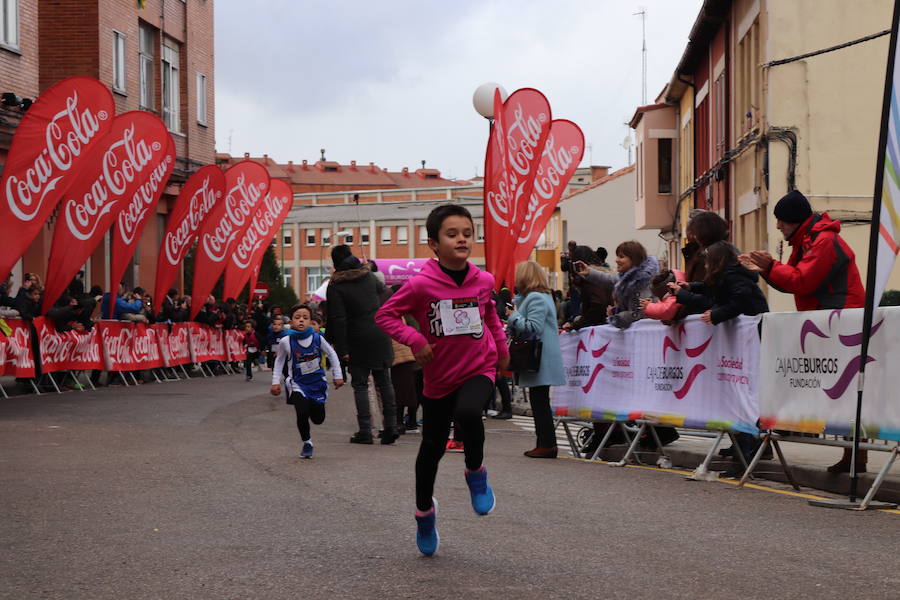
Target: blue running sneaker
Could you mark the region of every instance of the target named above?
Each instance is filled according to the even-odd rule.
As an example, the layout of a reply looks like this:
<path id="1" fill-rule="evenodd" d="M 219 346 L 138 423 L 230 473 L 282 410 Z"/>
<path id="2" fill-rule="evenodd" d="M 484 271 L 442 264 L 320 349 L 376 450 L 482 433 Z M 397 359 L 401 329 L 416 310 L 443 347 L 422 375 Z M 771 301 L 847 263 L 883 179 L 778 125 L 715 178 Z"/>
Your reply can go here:
<path id="1" fill-rule="evenodd" d="M 311 459 L 313 455 L 313 444 L 307 440 L 303 445 L 300 456 L 302 458 Z"/>
<path id="2" fill-rule="evenodd" d="M 440 540 L 436 525 L 437 502 L 434 498 L 432 501 L 432 508 L 426 512 L 416 511 L 415 518 L 417 522 L 416 544 L 420 552 L 426 556 L 432 556 L 438 549 Z"/>
<path id="3" fill-rule="evenodd" d="M 494 509 L 496 502 L 492 488 L 487 484 L 487 473 L 486 468 L 482 465 L 479 469 L 472 471 L 466 470 L 465 476 L 470 492 L 472 505 L 475 512 L 480 515 L 487 515 Z"/>

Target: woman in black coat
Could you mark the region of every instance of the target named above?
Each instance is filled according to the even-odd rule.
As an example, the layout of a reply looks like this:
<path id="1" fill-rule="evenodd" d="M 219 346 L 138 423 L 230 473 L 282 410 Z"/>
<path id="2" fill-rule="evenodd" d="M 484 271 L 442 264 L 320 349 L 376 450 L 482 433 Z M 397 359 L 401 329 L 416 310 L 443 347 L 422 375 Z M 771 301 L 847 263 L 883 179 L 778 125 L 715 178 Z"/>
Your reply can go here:
<path id="1" fill-rule="evenodd" d="M 390 338 L 376 325 L 374 317 L 380 306 L 385 287 L 365 265 L 352 255 L 348 246 L 342 244 L 332 249 L 332 259 L 335 269 L 327 289 L 327 318 L 326 335 L 333 345 L 342 362 L 347 363 L 356 404 L 359 429 L 351 438 L 351 443 L 369 444 L 373 443 L 371 418 L 368 393 L 368 379 L 371 374 L 381 394 L 383 403 L 384 431 L 381 444 L 391 444 L 396 438 L 396 406 L 390 371 L 393 361 L 393 352 Z"/>

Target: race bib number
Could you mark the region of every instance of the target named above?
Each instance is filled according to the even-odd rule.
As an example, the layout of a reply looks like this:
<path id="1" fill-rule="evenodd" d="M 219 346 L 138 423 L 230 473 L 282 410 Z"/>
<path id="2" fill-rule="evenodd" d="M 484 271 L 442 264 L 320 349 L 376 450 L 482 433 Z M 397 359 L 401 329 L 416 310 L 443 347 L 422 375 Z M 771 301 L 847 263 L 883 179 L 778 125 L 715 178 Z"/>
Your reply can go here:
<path id="1" fill-rule="evenodd" d="M 300 361 L 300 370 L 302 375 L 305 375 L 313 373 L 319 370 L 320 364 L 318 357 L 313 357 L 308 360 Z"/>
<path id="2" fill-rule="evenodd" d="M 247 351 L 251 353 L 255 353 L 257 352 L 257 348 L 252 346 L 247 348 Z"/>
<path id="3" fill-rule="evenodd" d="M 483 330 L 477 298 L 463 298 L 450 300 L 440 300 L 439 307 L 442 327 L 444 335 L 462 335 L 481 334 Z"/>

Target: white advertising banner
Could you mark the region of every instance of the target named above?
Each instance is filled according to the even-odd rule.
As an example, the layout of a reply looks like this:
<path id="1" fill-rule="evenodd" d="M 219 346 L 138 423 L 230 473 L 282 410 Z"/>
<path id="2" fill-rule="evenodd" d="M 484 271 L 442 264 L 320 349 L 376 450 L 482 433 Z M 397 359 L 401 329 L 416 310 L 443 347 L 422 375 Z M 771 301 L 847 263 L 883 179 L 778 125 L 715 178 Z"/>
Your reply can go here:
<path id="1" fill-rule="evenodd" d="M 691 316 L 677 325 L 669 326 L 647 319 L 636 322 L 626 331 L 607 326 L 587 328 L 574 333 L 561 334 L 561 346 L 567 381 L 567 385 L 554 388 L 553 404 L 556 415 L 619 420 L 647 419 L 670 425 L 711 429 L 729 429 L 755 434 L 758 415 L 759 317 L 743 316 L 715 326 L 701 322 L 698 316 Z"/>
<path id="2" fill-rule="evenodd" d="M 763 427 L 803 432 L 848 435 L 853 428 L 856 411 L 863 308 L 765 314 L 763 321 L 763 337 L 761 355 L 761 422 Z M 861 421 L 864 437 L 900 441 L 900 400 L 895 392 L 900 388 L 900 369 L 892 368 L 887 350 L 900 344 L 900 307 L 877 308 L 874 316 L 866 369 Z"/>

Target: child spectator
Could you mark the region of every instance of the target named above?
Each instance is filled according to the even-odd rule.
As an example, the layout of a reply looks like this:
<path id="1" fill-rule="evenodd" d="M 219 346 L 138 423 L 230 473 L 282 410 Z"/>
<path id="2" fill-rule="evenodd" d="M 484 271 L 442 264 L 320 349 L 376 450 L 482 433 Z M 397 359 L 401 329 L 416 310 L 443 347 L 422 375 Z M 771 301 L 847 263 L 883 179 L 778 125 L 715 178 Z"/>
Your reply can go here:
<path id="1" fill-rule="evenodd" d="M 432 496 L 438 465 L 444 454 L 452 420 L 459 424 L 464 436 L 466 476 L 473 508 L 478 515 L 486 515 L 494 508 L 495 500 L 483 462 L 484 428 L 481 416 L 483 408 L 493 393 L 496 369 L 507 370 L 508 356 L 505 334 L 492 302 L 493 276 L 468 261 L 474 242 L 474 225 L 470 213 L 463 206 L 448 204 L 433 209 L 426 220 L 429 247 L 438 257 L 426 263 L 421 272 L 406 282 L 378 311 L 376 321 L 393 339 L 411 348 L 417 361 L 424 366 L 424 386 L 422 439 L 416 462 L 416 495 L 417 547 L 425 556 L 437 552 L 439 538 L 436 528 L 436 504 Z M 411 314 L 422 329 L 421 333 L 401 320 L 404 314 Z"/>
<path id="2" fill-rule="evenodd" d="M 254 323 L 250 320 L 243 322 L 244 331 L 243 344 L 246 354 L 245 359 L 246 381 L 251 381 L 253 377 L 252 374 L 252 365 L 258 358 L 260 345 L 254 329 Z"/>
<path id="3" fill-rule="evenodd" d="M 684 281 L 684 274 L 680 271 L 667 270 L 659 273 L 651 280 L 650 290 L 657 299 L 655 302 L 648 298 L 642 298 L 640 302 L 641 308 L 647 318 L 659 320 L 668 325 L 684 317 L 687 313 L 687 308 L 679 304 L 674 294 L 668 287 L 668 283 L 674 283 L 678 281 Z"/>
<path id="4" fill-rule="evenodd" d="M 669 287 L 676 295 L 677 301 L 688 308 L 693 313 L 702 312 L 701 321 L 715 325 L 731 319 L 742 314 L 755 315 L 768 311 L 767 301 L 758 285 L 758 274 L 741 265 L 738 261 L 736 248 L 728 242 L 720 241 L 711 245 L 704 250 L 706 275 L 704 281 L 689 283 L 670 283 Z"/>
<path id="5" fill-rule="evenodd" d="M 274 368 L 278 342 L 286 333 L 284 330 L 284 318 L 279 316 L 272 319 L 272 322 L 266 337 L 266 364 L 269 369 Z"/>
<path id="6" fill-rule="evenodd" d="M 271 394 L 276 397 L 281 394 L 281 383 L 283 369 L 287 364 L 287 375 L 284 379 L 286 388 L 289 394 L 288 403 L 294 405 L 298 428 L 303 444 L 300 457 L 311 459 L 313 454 L 313 445 L 310 432 L 310 421 L 315 424 L 321 424 L 325 418 L 325 405 L 327 398 L 327 383 L 326 372 L 322 365 L 323 356 L 327 355 L 332 366 L 332 375 L 335 389 L 339 389 L 344 383 L 337 354 L 329 343 L 310 326 L 311 312 L 307 305 L 296 305 L 291 310 L 291 328 L 279 341 L 277 347 L 277 356 L 273 370 Z"/>

